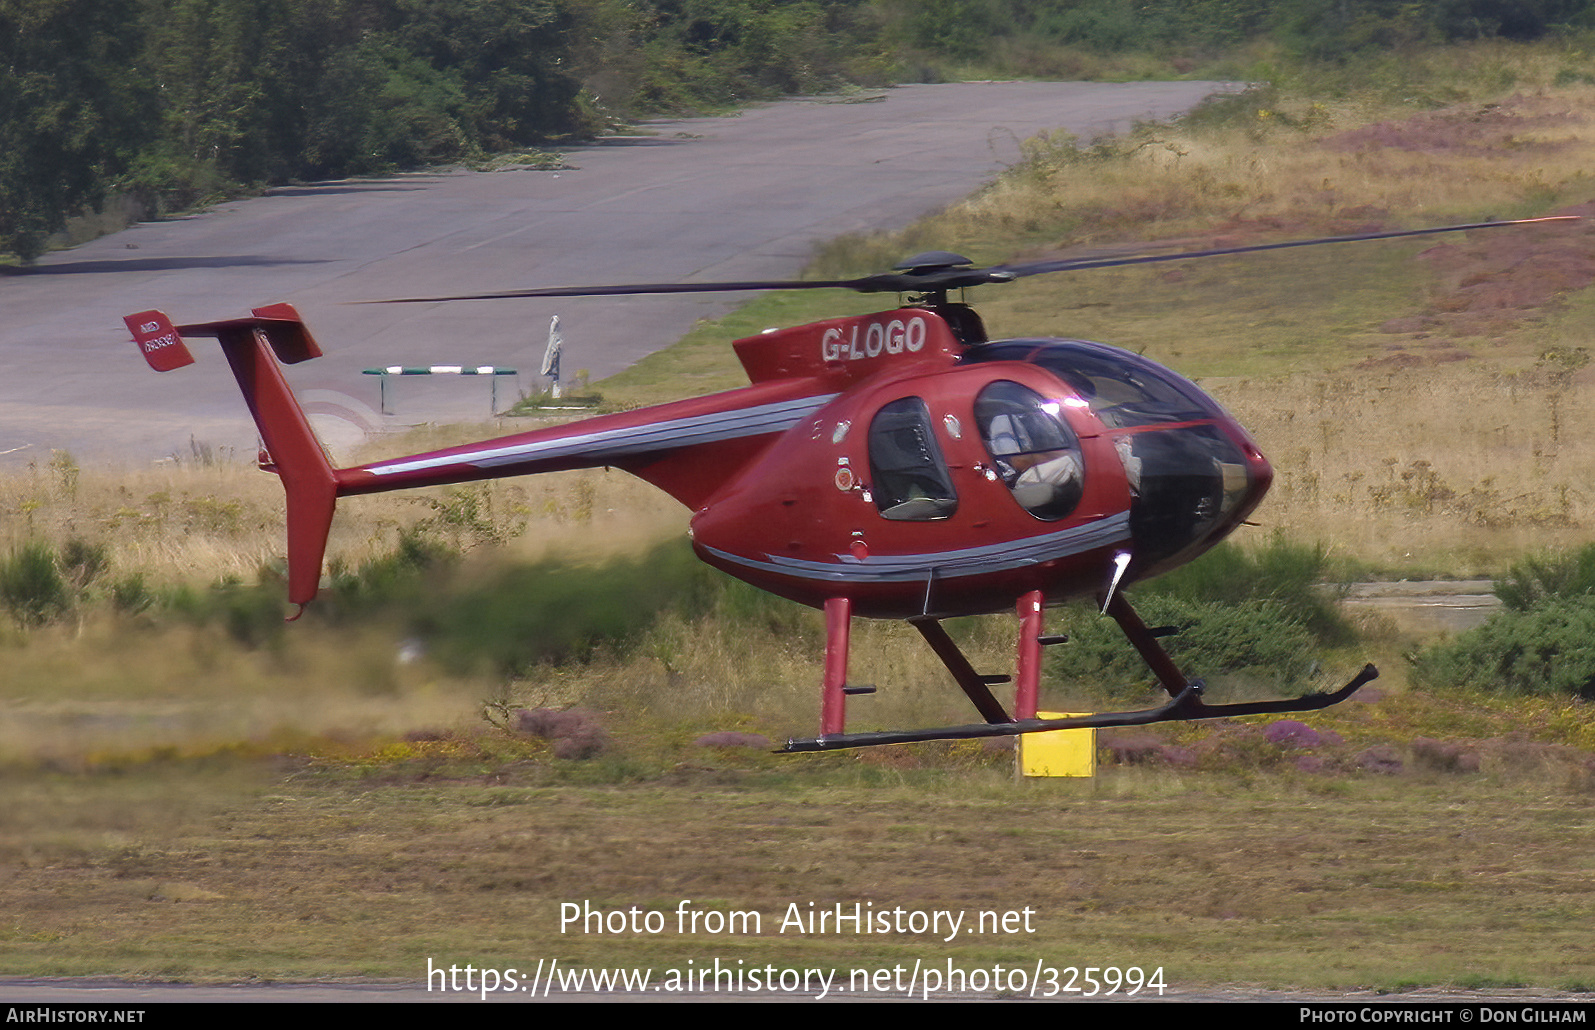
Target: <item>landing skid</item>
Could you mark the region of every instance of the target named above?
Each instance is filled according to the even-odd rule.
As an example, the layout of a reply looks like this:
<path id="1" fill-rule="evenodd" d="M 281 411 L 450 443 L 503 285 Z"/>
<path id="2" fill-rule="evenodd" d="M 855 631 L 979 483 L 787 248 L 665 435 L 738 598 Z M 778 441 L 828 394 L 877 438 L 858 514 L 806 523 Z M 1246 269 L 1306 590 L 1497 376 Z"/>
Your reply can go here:
<path id="1" fill-rule="evenodd" d="M 1058 719 L 1031 719 L 910 731 L 889 731 L 842 734 L 806 739 L 789 739 L 779 753 L 816 752 L 879 745 L 930 741 L 986 738 L 1065 729 L 1150 725 L 1157 723 L 1319 710 L 1344 701 L 1379 674 L 1370 663 L 1345 686 L 1331 693 L 1314 693 L 1295 699 L 1215 705 L 1205 705 L 1200 696 L 1203 686 L 1200 681 L 1193 682 L 1167 704 L 1157 708 L 1130 712 L 1104 713 Z"/>
<path id="2" fill-rule="evenodd" d="M 1041 636 L 1043 596 L 1037 591 L 1020 598 L 1017 611 L 1020 621 L 1014 712 L 1011 716 L 989 691 L 988 684 L 1008 681 L 1007 676 L 983 676 L 977 673 L 935 617 L 910 619 L 987 722 L 922 730 L 845 733 L 846 698 L 850 695 L 873 692 L 873 688 L 846 685 L 851 604 L 847 598 L 834 598 L 826 603 L 827 645 L 820 735 L 814 738 L 790 739 L 780 753 L 816 752 L 887 744 L 1009 736 L 1060 729 L 1112 727 L 1321 710 L 1345 700 L 1379 674 L 1371 663 L 1340 690 L 1281 700 L 1210 705 L 1202 702 L 1203 681 L 1187 679 L 1156 639 L 1167 631 L 1148 629 L 1121 593 L 1104 600 L 1103 611 L 1114 619 L 1172 699 L 1161 707 L 1129 712 L 1103 713 L 1059 719 L 1037 719 L 1037 702 L 1042 646 L 1066 642 L 1066 637 Z"/>

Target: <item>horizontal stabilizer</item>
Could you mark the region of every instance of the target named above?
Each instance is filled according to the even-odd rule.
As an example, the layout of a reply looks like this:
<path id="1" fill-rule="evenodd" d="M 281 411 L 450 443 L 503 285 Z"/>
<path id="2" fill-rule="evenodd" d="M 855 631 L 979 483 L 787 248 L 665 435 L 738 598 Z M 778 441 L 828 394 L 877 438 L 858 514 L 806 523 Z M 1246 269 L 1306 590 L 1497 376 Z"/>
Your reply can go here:
<path id="1" fill-rule="evenodd" d="M 278 360 L 285 364 L 293 364 L 321 356 L 322 351 L 291 304 L 281 303 L 251 310 L 253 317 L 192 324 L 175 327 L 161 311 L 148 311 L 124 317 L 124 321 L 153 369 L 167 371 L 193 363 L 193 358 L 183 341 L 184 336 L 219 337 L 229 330 L 258 329 L 265 334 Z"/>

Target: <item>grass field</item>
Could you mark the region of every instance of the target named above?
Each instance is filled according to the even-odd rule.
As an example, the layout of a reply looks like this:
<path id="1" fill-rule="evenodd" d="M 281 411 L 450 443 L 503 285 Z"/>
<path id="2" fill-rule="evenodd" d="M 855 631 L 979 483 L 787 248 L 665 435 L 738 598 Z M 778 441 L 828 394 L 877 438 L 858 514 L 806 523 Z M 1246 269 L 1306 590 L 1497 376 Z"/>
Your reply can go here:
<path id="1" fill-rule="evenodd" d="M 687 963 L 870 970 L 914 963 L 970 969 L 1099 966 L 1162 968 L 1171 994 L 1213 984 L 1323 990 L 1528 986 L 1573 991 L 1595 990 L 1587 927 L 1595 910 L 1588 791 L 1542 781 L 1547 770 L 1501 768 L 1467 777 L 1436 773 L 1327 778 L 1289 772 L 1247 775 L 1124 768 L 1087 782 L 1015 782 L 1001 758 L 914 769 L 836 756 L 797 763 L 682 749 L 663 775 L 590 768 L 559 771 L 528 757 L 469 775 L 380 759 L 354 766 L 305 760 L 273 769 L 222 757 L 73 776 L 35 772 L 9 782 L 0 960 L 9 974 L 125 976 L 188 980 L 370 977 L 421 980 L 429 962 L 529 971 L 540 959 L 590 967 L 685 968 Z M 1033 914 L 980 934 L 805 932 L 786 918 L 812 905 L 921 912 Z M 657 933 L 561 925 L 567 903 L 607 912 L 658 912 Z M 675 911 L 685 902 L 698 913 L 759 913 L 759 922 L 720 932 L 680 932 Z"/>
<path id="2" fill-rule="evenodd" d="M 1374 657 L 1384 674 L 1359 702 L 1308 718 L 1320 743 L 1303 749 L 1267 739 L 1260 721 L 1103 738 L 1106 765 L 1092 782 L 1016 782 L 1010 753 L 960 743 L 797 758 L 693 743 L 706 732 L 812 733 L 823 637 L 813 615 L 729 590 L 571 659 L 462 666 L 423 633 L 534 568 L 558 601 L 551 552 L 596 590 L 639 554 L 650 576 L 621 606 L 642 607 L 679 572 L 656 546 L 685 525 L 673 503 L 620 473 L 585 472 L 344 503 L 329 555 L 378 600 L 329 606 L 285 632 L 271 581 L 282 544 L 277 482 L 196 450 L 192 460 L 149 471 L 84 468 L 64 453 L 0 482 L 7 554 L 36 542 L 103 556 L 104 567 L 78 564 L 50 624 L 0 626 L 0 974 L 184 979 L 424 978 L 428 963 L 527 970 L 545 959 L 595 967 L 893 968 L 1162 968 L 1170 992 L 1217 985 L 1336 990 L 1438 986 L 1595 991 L 1588 927 L 1595 923 L 1595 711 L 1586 703 L 1409 688 L 1406 659 L 1421 642 L 1371 623 L 1355 647 L 1324 656 L 1332 675 Z M 1595 308 L 1595 228 L 1577 226 L 1035 280 L 977 298 L 994 335 L 1074 335 L 1123 344 L 1193 375 L 1253 430 L 1279 477 L 1257 520 L 1284 538 L 1320 544 L 1348 571 L 1394 577 L 1496 575 L 1525 551 L 1587 541 L 1595 524 L 1595 376 L 1588 349 Z M 1116 141 L 1043 140 L 995 187 L 894 237 L 839 240 L 818 256 L 816 276 L 861 275 L 933 246 L 985 261 L 1152 246 L 1193 247 L 1588 208 L 1595 133 L 1591 58 L 1563 50 L 1466 47 L 1414 60 L 1401 89 L 1254 92 L 1214 122 L 1142 127 Z M 875 298 L 766 297 L 598 387 L 613 406 L 741 385 L 724 341 L 775 325 L 877 309 Z M 854 652 L 883 693 L 856 703 L 858 728 L 968 718 L 940 669 L 906 626 L 858 627 Z M 783 916 L 811 905 L 1028 918 L 1026 929 L 955 935 L 781 932 Z M 579 705 L 607 747 L 580 762 L 555 755 L 558 744 L 504 728 L 516 707 Z M 978 668 L 1003 671 L 1012 662 L 1013 619 L 995 617 L 956 628 Z M 451 559 L 379 596 L 376 572 L 410 539 L 438 545 Z M 660 932 L 581 933 L 559 925 L 565 903 L 660 919 Z M 760 914 L 758 931 L 677 933 L 674 912 L 686 901 L 693 912 Z M 464 428 L 385 445 L 421 449 L 453 443 Z"/>

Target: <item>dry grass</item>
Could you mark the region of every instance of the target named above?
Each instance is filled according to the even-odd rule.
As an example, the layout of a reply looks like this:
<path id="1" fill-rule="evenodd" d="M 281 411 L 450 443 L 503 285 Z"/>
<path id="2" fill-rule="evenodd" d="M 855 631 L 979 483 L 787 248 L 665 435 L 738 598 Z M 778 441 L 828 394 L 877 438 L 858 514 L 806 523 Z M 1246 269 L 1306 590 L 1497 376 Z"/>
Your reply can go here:
<path id="1" fill-rule="evenodd" d="M 1356 378 L 1321 373 L 1265 382 L 1243 381 L 1209 384 L 1224 403 L 1251 429 L 1276 466 L 1276 485 L 1255 519 L 1298 538 L 1315 538 L 1384 569 L 1439 568 L 1459 577 L 1499 573 L 1502 556 L 1585 541 L 1595 520 L 1589 486 L 1595 473 L 1595 382 L 1585 371 L 1554 385 L 1545 381 L 1556 373 L 1531 367 L 1515 373 L 1480 363 L 1468 363 L 1437 374 L 1431 367 L 1373 371 Z"/>
<path id="2" fill-rule="evenodd" d="M 1064 136 L 1026 142 L 1027 160 L 990 189 L 950 209 L 938 221 L 937 230 L 956 241 L 1014 239 L 1042 244 L 1122 244 L 1128 239 L 1161 240 L 1255 235 L 1281 226 L 1333 233 L 1392 218 L 1415 224 L 1439 224 L 1485 211 L 1504 218 L 1525 212 L 1583 177 L 1595 150 L 1589 112 L 1595 88 L 1583 85 L 1515 93 L 1416 115 L 1387 109 L 1379 117 L 1357 103 L 1299 102 L 1253 108 L 1253 123 L 1214 128 L 1158 126 L 1096 145 Z"/>
<path id="3" fill-rule="evenodd" d="M 277 478 L 244 461 L 175 462 L 134 470 L 111 466 L 81 467 L 69 453 L 57 451 L 46 461 L 0 477 L 0 552 L 36 539 L 58 544 L 74 538 L 108 547 L 115 573 L 141 572 L 163 582 L 209 583 L 225 579 L 252 581 L 262 567 L 284 560 L 283 495 Z M 351 566 L 391 550 L 399 531 L 438 516 L 462 497 L 469 497 L 484 524 L 462 530 L 452 542 L 468 549 L 491 536 L 503 542 L 514 539 L 516 555 L 537 557 L 548 550 L 589 549 L 593 540 L 635 542 L 684 529 L 685 513 L 671 499 L 621 473 L 587 470 L 501 482 L 345 499 L 339 503 L 327 557 Z M 369 450 L 378 454 L 414 453 L 512 431 L 492 426 L 453 426 L 374 441 Z"/>
<path id="4" fill-rule="evenodd" d="M 0 478 L 1 533 L 7 550 L 32 539 L 59 543 L 75 538 L 112 547 L 114 568 L 188 577 L 253 576 L 268 557 L 282 548 L 267 543 L 281 513 L 281 492 L 274 479 L 241 464 L 171 465 L 132 471 L 121 468 L 80 468 L 71 454 L 57 451 L 50 460 Z"/>
<path id="5" fill-rule="evenodd" d="M 898 768 L 836 755 L 768 772 L 769 759 L 675 747 L 675 770 L 657 783 L 579 785 L 531 754 L 475 777 L 450 771 L 412 745 L 408 763 L 354 761 L 256 780 L 238 763 L 152 765 L 132 776 L 29 776 L 9 789 L 0 953 L 12 973 L 200 979 L 424 976 L 428 962 L 528 970 L 543 958 L 596 967 L 678 967 L 707 963 L 872 969 L 922 961 L 933 966 L 1162 966 L 1173 996 L 1214 983 L 1316 989 L 1519 986 L 1588 990 L 1595 981 L 1586 935 L 1594 907 L 1586 797 L 1485 776 L 1253 777 L 1111 769 L 1093 782 L 1013 783 L 1003 768 Z M 1032 909 L 1032 932 L 959 936 L 780 933 L 788 904 L 982 912 Z M 560 932 L 560 904 L 586 901 L 598 908 L 658 911 L 671 919 L 665 934 Z M 759 933 L 675 933 L 673 911 L 684 898 L 697 910 L 759 912 Z M 628 772 L 613 762 L 602 776 L 624 781 Z"/>

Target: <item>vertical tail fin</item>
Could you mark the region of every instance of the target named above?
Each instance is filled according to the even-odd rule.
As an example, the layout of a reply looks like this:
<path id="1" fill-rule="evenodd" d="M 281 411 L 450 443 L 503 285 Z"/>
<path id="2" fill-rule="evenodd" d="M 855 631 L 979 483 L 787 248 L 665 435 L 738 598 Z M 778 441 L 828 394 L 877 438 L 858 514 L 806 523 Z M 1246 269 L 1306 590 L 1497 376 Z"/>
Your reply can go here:
<path id="1" fill-rule="evenodd" d="M 322 354 L 291 304 L 280 304 L 253 310 L 255 317 L 174 327 L 164 314 L 152 310 L 124 319 L 152 368 L 164 372 L 193 363 L 182 335 L 217 337 L 266 446 L 262 467 L 279 474 L 286 494 L 288 536 L 289 600 L 301 608 L 315 597 L 338 492 L 338 476 L 286 381 L 277 362 L 296 363 Z"/>

